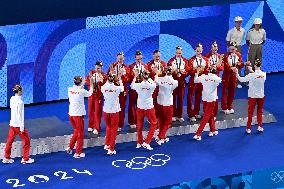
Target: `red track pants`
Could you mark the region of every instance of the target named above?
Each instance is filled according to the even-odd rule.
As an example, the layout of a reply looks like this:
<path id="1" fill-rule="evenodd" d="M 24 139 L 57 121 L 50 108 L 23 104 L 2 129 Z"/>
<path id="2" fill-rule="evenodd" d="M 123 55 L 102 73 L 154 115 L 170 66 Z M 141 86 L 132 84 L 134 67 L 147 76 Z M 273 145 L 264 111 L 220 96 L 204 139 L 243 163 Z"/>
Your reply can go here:
<path id="1" fill-rule="evenodd" d="M 84 117 L 82 116 L 69 116 L 69 118 L 73 128 L 74 128 L 74 132 L 70 140 L 69 148 L 74 149 L 74 147 L 77 141 L 76 152 L 77 154 L 81 154 L 83 152 L 84 134 Z"/>
<path id="2" fill-rule="evenodd" d="M 166 134 L 172 123 L 173 107 L 174 106 L 163 106 L 158 104 L 158 115 L 159 113 L 158 120 L 158 125 L 159 131 L 158 138 L 160 139 L 164 139 L 166 138 Z"/>
<path id="3" fill-rule="evenodd" d="M 173 117 L 183 118 L 182 117 L 183 113 L 184 99 L 185 89 L 185 85 L 179 85 L 175 90 L 174 88 L 173 95 Z"/>
<path id="4" fill-rule="evenodd" d="M 206 124 L 207 123 L 209 123 L 211 133 L 216 131 L 215 126 L 214 114 L 214 110 L 216 102 L 217 101 L 209 102 L 203 101 L 204 115 L 200 122 L 200 125 L 196 133 L 197 136 L 201 136 L 202 131 L 203 131 Z"/>
<path id="5" fill-rule="evenodd" d="M 109 148 L 112 152 L 115 148 L 115 144 L 117 135 L 117 131 L 119 122 L 119 113 L 105 113 L 104 111 L 104 117 L 106 125 L 106 137 L 105 144 L 111 147 Z"/>
<path id="6" fill-rule="evenodd" d="M 257 120 L 258 126 L 262 127 L 262 117 L 263 109 L 265 98 L 249 98 L 248 101 L 248 115 L 247 128 L 250 129 L 252 128 L 252 119 L 254 111 L 256 105 L 257 103 Z"/>
<path id="7" fill-rule="evenodd" d="M 16 127 L 14 127 L 10 126 L 7 140 L 5 149 L 5 153 L 4 157 L 7 159 L 9 159 L 11 158 L 11 154 L 12 144 L 13 143 L 16 136 L 17 135 L 19 135 L 22 140 L 23 155 L 23 159 L 26 161 L 29 160 L 30 144 L 30 138 L 27 130 L 25 128 L 23 132 L 20 132 L 20 128 Z"/>
<path id="8" fill-rule="evenodd" d="M 201 83 L 199 83 L 195 84 L 192 80 L 188 85 L 188 89 L 187 104 L 187 113 L 189 118 L 196 116 L 194 115 L 199 115 L 200 109 L 201 98 L 202 94 L 202 90 L 203 88 Z M 194 107 L 192 110 L 192 106 L 193 94 L 195 97 Z"/>
<path id="9" fill-rule="evenodd" d="M 129 125 L 132 125 L 137 124 L 136 110 L 137 108 L 137 100 L 138 96 L 136 92 L 136 91 L 131 89 L 129 92 L 129 97 L 128 114 L 128 121 Z"/>
<path id="10" fill-rule="evenodd" d="M 138 138 L 137 142 L 138 144 L 142 144 L 143 142 L 143 136 L 142 134 L 144 121 L 144 117 L 147 117 L 150 124 L 150 125 L 147 138 L 146 137 L 145 143 L 150 144 L 151 141 L 154 135 L 154 134 L 156 127 L 157 121 L 155 113 L 155 109 L 154 108 L 148 109 L 146 110 L 137 108 L 137 138 Z"/>
<path id="11" fill-rule="evenodd" d="M 221 106 L 222 110 L 231 110 L 235 94 L 237 78 L 235 73 L 231 72 L 226 72 L 228 73 L 223 73 L 222 80 L 222 95 Z"/>
<path id="12" fill-rule="evenodd" d="M 102 109 L 102 97 L 98 97 L 90 96 L 88 99 L 88 115 L 89 121 L 88 128 L 92 128 L 97 130 L 99 133 L 101 130 L 101 126 Z"/>
<path id="13" fill-rule="evenodd" d="M 120 93 L 119 98 L 120 105 L 121 111 L 119 113 L 119 121 L 118 125 L 121 129 L 122 128 L 124 127 L 125 111 L 126 105 L 127 95 L 124 95 L 124 91 L 123 93 Z"/>

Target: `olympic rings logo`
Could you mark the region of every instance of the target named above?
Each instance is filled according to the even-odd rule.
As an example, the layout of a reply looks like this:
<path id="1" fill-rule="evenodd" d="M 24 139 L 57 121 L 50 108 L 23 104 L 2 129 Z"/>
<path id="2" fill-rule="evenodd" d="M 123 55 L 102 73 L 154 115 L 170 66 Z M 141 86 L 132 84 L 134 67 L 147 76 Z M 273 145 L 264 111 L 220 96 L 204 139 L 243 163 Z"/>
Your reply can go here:
<path id="1" fill-rule="evenodd" d="M 271 173 L 271 180 L 275 182 L 276 183 L 283 182 L 284 180 L 284 171 L 282 171 L 278 172 L 279 173 L 275 172 Z"/>
<path id="2" fill-rule="evenodd" d="M 171 159 L 170 156 L 163 154 L 153 154 L 152 156 L 148 157 L 135 157 L 130 160 L 116 160 L 112 162 L 112 164 L 114 167 L 121 168 L 119 167 L 124 166 L 127 168 L 135 170 L 140 170 L 144 169 L 149 166 L 155 167 L 159 167 L 164 165 Z"/>

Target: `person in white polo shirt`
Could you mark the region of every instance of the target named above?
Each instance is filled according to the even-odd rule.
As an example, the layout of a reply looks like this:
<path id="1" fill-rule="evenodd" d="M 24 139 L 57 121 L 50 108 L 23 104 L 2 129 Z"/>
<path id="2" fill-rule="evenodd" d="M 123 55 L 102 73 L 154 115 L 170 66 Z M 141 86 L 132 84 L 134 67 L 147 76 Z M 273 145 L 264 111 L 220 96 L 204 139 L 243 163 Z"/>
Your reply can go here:
<path id="1" fill-rule="evenodd" d="M 202 93 L 202 97 L 204 113 L 203 117 L 200 122 L 200 125 L 193 138 L 196 140 L 201 140 L 201 135 L 204 128 L 207 123 L 209 123 L 210 129 L 210 131 L 209 136 L 213 136 L 218 134 L 218 132 L 215 127 L 215 118 L 214 120 L 215 115 L 214 111 L 216 103 L 215 103 L 217 98 L 218 100 L 217 92 L 217 88 L 220 83 L 221 83 L 222 79 L 216 75 L 217 69 L 217 68 L 213 66 L 214 67 L 210 67 L 209 71 L 211 71 L 207 74 L 203 74 L 200 76 L 198 76 L 200 71 L 201 71 L 201 68 L 197 68 L 197 71 L 194 78 L 194 82 L 197 83 L 201 83 L 203 87 Z"/>
<path id="2" fill-rule="evenodd" d="M 250 73 L 244 77 L 241 77 L 237 74 L 238 79 L 242 82 L 249 82 L 248 97 L 248 118 L 246 131 L 249 135 L 251 132 L 252 124 L 252 118 L 256 104 L 257 104 L 257 120 L 258 126 L 257 130 L 262 133 L 264 130 L 262 126 L 262 117 L 264 102 L 265 101 L 264 86 L 266 79 L 266 73 L 261 71 L 261 60 L 257 59 L 254 64 L 255 71 L 252 70 L 252 67 L 249 67 Z M 235 72 L 237 72 L 236 69 Z"/>
<path id="3" fill-rule="evenodd" d="M 155 77 L 155 81 L 158 86 L 158 94 L 157 99 L 158 109 L 157 107 L 158 113 L 157 111 L 158 117 L 158 123 L 159 133 L 156 138 L 156 142 L 160 145 L 164 143 L 169 141 L 169 138 L 166 137 L 166 134 L 172 123 L 173 107 L 173 93 L 174 89 L 176 89 L 178 85 L 178 81 L 172 78 L 172 69 L 170 66 L 166 68 L 166 75 L 162 77 L 158 77 L 159 71 L 157 68 L 155 71 L 156 75 Z"/>
<path id="4" fill-rule="evenodd" d="M 119 86 L 115 85 L 114 82 L 116 75 L 113 75 L 109 73 L 108 76 L 108 81 L 101 87 L 101 91 L 103 95 L 104 99 L 104 103 L 103 110 L 104 118 L 106 125 L 106 137 L 104 150 L 108 150 L 107 155 L 112 155 L 116 154 L 115 147 L 115 143 L 118 129 L 119 121 L 119 113 L 121 110 L 119 97 L 120 95 L 124 90 L 124 86 L 120 77 L 118 78 L 119 82 Z"/>
<path id="5" fill-rule="evenodd" d="M 153 149 L 150 145 L 152 138 L 153 138 L 156 127 L 157 121 L 153 102 L 153 98 L 152 96 L 156 86 L 155 82 L 151 79 L 148 77 L 150 77 L 150 73 L 146 70 L 144 70 L 142 75 L 143 79 L 144 80 L 140 83 L 136 83 L 136 79 L 139 74 L 137 71 L 134 72 L 135 76 L 132 82 L 131 87 L 132 89 L 136 91 L 138 95 L 137 104 L 137 108 L 136 112 L 137 116 L 137 147 L 135 148 L 139 148 L 143 147 L 149 150 L 153 150 Z M 147 117 L 150 124 L 148 133 L 147 137 L 144 142 L 143 140 L 143 136 L 142 134 L 144 121 L 144 117 Z"/>
<path id="6" fill-rule="evenodd" d="M 242 42 L 244 41 L 245 37 L 245 29 L 241 27 L 243 21 L 242 17 L 238 16 L 234 18 L 235 23 L 235 27 L 229 30 L 226 37 L 227 45 L 228 49 L 230 45 L 230 42 L 234 41 L 235 43 L 236 41 L 236 45 L 237 51 L 241 54 L 242 54 L 242 50 L 241 45 L 242 47 Z M 237 86 L 238 88 L 242 88 L 242 87 L 238 81 L 237 82 Z M 239 69 L 239 74 L 241 73 L 241 69 Z"/>
<path id="7" fill-rule="evenodd" d="M 90 97 L 93 93 L 94 83 L 92 75 L 90 71 L 89 77 L 90 83 L 90 87 L 89 91 L 85 90 L 84 88 L 85 82 L 81 76 L 75 76 L 74 79 L 74 86 L 68 88 L 69 106 L 69 117 L 71 124 L 74 129 L 74 132 L 70 140 L 69 146 L 66 150 L 67 153 L 72 154 L 73 149 L 76 143 L 77 143 L 76 149 L 76 153 L 74 154 L 74 158 L 81 158 L 85 157 L 85 153 L 83 153 L 84 133 L 84 117 L 86 114 L 84 99 L 86 97 Z"/>
<path id="8" fill-rule="evenodd" d="M 255 60 L 259 59 L 262 63 L 262 45 L 265 43 L 266 39 L 266 32 L 262 27 L 262 21 L 260 18 L 256 18 L 254 21 L 254 23 L 250 30 L 249 30 L 246 38 L 246 42 L 249 47 L 248 54 L 248 59 L 252 64 L 252 68 L 254 71 L 254 66 Z M 250 74 L 249 70 L 246 70 L 247 75 L 249 72 Z"/>
<path id="9" fill-rule="evenodd" d="M 14 161 L 11 157 L 11 153 L 12 145 L 16 136 L 19 135 L 23 142 L 23 157 L 21 161 L 22 164 L 29 164 L 34 163 L 34 159 L 30 158 L 29 159 L 30 147 L 30 139 L 29 134 L 27 130 L 24 125 L 24 103 L 22 99 L 23 90 L 22 86 L 17 84 L 13 87 L 13 91 L 15 95 L 11 97 L 10 101 L 11 115 L 10 125 L 7 142 L 6 141 L 5 153 L 4 157 L 2 161 L 4 163 L 13 163 Z"/>

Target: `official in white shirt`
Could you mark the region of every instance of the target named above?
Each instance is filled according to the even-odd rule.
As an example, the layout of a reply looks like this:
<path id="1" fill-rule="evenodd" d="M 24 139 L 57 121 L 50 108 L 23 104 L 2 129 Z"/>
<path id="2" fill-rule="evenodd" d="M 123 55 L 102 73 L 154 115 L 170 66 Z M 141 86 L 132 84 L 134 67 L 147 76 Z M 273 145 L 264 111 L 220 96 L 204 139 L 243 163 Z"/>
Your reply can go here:
<path id="1" fill-rule="evenodd" d="M 24 125 L 24 103 L 22 99 L 23 89 L 20 85 L 16 85 L 13 87 L 13 91 L 15 94 L 15 96 L 12 96 L 10 100 L 11 115 L 10 126 L 7 140 L 5 149 L 5 153 L 4 157 L 2 161 L 4 163 L 13 163 L 14 161 L 11 157 L 11 153 L 12 145 L 16 136 L 19 135 L 22 140 L 23 145 L 23 157 L 21 161 L 22 164 L 27 164 L 34 163 L 34 159 L 30 158 L 29 159 L 30 147 L 30 139 L 29 134 L 27 130 Z"/>
<path id="2" fill-rule="evenodd" d="M 173 107 L 173 93 L 174 89 L 178 87 L 178 81 L 172 78 L 172 69 L 169 65 L 166 70 L 166 75 L 162 77 L 158 77 L 159 72 L 157 68 L 155 71 L 156 75 L 155 77 L 155 81 L 158 86 L 159 90 L 158 91 L 157 102 L 158 106 L 157 111 L 158 109 L 157 115 L 158 113 L 158 123 L 159 133 L 157 136 L 156 141 L 160 146 L 164 143 L 169 141 L 169 138 L 166 137 L 166 134 L 172 123 Z"/>
<path id="3" fill-rule="evenodd" d="M 104 107 L 103 105 L 104 118 L 106 125 L 106 137 L 104 150 L 108 150 L 107 155 L 112 155 L 116 154 L 115 147 L 115 143 L 118 129 L 119 121 L 119 113 L 121 110 L 119 98 L 120 92 L 121 94 L 124 90 L 124 86 L 120 77 L 118 78 L 119 80 L 119 86 L 115 85 L 114 82 L 116 76 L 111 74 L 108 74 L 108 81 L 101 87 L 101 91 L 103 95 L 104 99 Z"/>
<path id="4" fill-rule="evenodd" d="M 153 138 L 156 127 L 157 121 L 153 102 L 153 98 L 152 96 L 156 86 L 155 82 L 151 79 L 150 78 L 149 73 L 146 69 L 142 74 L 143 80 L 141 83 L 136 83 L 136 77 L 140 74 L 137 72 L 135 72 L 135 77 L 132 82 L 131 87 L 132 89 L 136 91 L 138 95 L 137 104 L 137 108 L 136 112 L 137 116 L 137 147 L 135 148 L 139 148 L 143 147 L 149 150 L 153 150 L 153 149 L 150 145 L 152 138 Z M 143 142 L 143 136 L 142 134 L 144 121 L 144 117 L 147 117 L 150 124 L 150 125 L 147 138 Z"/>
<path id="5" fill-rule="evenodd" d="M 85 157 L 85 153 L 83 153 L 84 131 L 84 117 L 86 114 L 84 99 L 85 97 L 89 97 L 93 94 L 94 82 L 90 72 L 89 78 L 90 82 L 90 90 L 88 91 L 84 89 L 84 86 L 85 82 L 81 76 L 75 76 L 74 79 L 74 86 L 68 88 L 69 106 L 69 117 L 71 124 L 74 129 L 74 132 L 70 140 L 69 146 L 66 150 L 67 153 L 72 154 L 72 151 L 77 141 L 76 149 L 76 153 L 74 154 L 74 158 L 81 158 Z"/>
<path id="6" fill-rule="evenodd" d="M 230 42 L 234 41 L 235 43 L 236 41 L 236 46 L 237 50 L 241 55 L 242 53 L 242 42 L 244 41 L 245 37 L 245 29 L 241 27 L 243 20 L 240 16 L 238 16 L 234 18 L 235 23 L 235 27 L 228 31 L 226 39 L 228 48 L 230 47 Z M 242 88 L 241 84 L 238 80 L 237 83 L 237 88 Z M 239 69 L 239 74 L 241 74 L 241 69 Z"/>
<path id="7" fill-rule="evenodd" d="M 249 135 L 251 132 L 252 124 L 252 118 L 256 104 L 257 104 L 257 120 L 258 126 L 257 130 L 262 133 L 264 130 L 262 126 L 262 117 L 264 102 L 265 101 L 264 86 L 266 79 L 266 73 L 261 71 L 261 60 L 257 59 L 254 64 L 255 70 L 254 72 L 251 67 L 250 69 L 250 73 L 244 77 L 239 77 L 241 76 L 237 75 L 238 79 L 242 82 L 247 82 L 249 83 L 248 96 L 248 116 L 247 127 L 246 131 Z"/>
<path id="8" fill-rule="evenodd" d="M 213 136 L 218 134 L 218 132 L 215 127 L 215 118 L 214 120 L 215 115 L 214 111 L 216 103 L 215 103 L 217 98 L 218 99 L 217 93 L 217 89 L 218 85 L 222 82 L 221 78 L 216 75 L 217 69 L 216 67 L 211 67 L 209 71 L 210 71 L 210 73 L 199 76 L 198 75 L 200 71 L 200 68 L 197 69 L 197 73 L 195 74 L 194 81 L 196 83 L 201 83 L 203 87 L 202 96 L 203 106 L 204 110 L 204 114 L 200 122 L 200 125 L 194 137 L 195 140 L 201 140 L 201 134 L 206 124 L 209 123 L 210 129 L 210 131 L 209 136 Z"/>
<path id="9" fill-rule="evenodd" d="M 248 55 L 248 60 L 252 63 L 252 67 L 254 70 L 254 66 L 255 60 L 259 59 L 262 63 L 262 47 L 266 40 L 266 32 L 262 27 L 262 21 L 260 18 L 256 18 L 254 21 L 254 23 L 250 30 L 248 32 L 246 39 L 247 45 L 249 46 Z M 246 70 L 247 75 L 249 71 L 250 70 Z"/>

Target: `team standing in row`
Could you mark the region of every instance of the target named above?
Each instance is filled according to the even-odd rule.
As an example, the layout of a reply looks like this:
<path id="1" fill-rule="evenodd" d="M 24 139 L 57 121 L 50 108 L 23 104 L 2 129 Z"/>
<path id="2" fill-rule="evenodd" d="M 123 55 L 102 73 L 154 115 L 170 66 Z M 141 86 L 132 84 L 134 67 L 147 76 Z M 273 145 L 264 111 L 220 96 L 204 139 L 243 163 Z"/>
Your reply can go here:
<path id="1" fill-rule="evenodd" d="M 67 89 L 70 103 L 69 110 L 69 117 L 74 130 L 70 143 L 66 151 L 71 154 L 76 143 L 76 149 L 75 158 L 85 157 L 83 151 L 84 129 L 84 116 L 86 112 L 83 98 L 88 97 L 88 114 L 89 120 L 88 131 L 98 135 L 101 131 L 100 123 L 103 114 L 106 125 L 106 139 L 104 148 L 108 151 L 108 155 L 116 154 L 115 143 L 117 133 L 124 125 L 124 120 L 127 96 L 129 93 L 128 123 L 132 129 L 137 128 L 137 148 L 143 147 L 149 150 L 154 150 L 150 145 L 156 129 L 160 131 L 155 140 L 160 145 L 169 141 L 166 134 L 173 121 L 183 122 L 183 105 L 187 77 L 189 76 L 187 103 L 187 113 L 190 121 L 194 122 L 202 117 L 199 127 L 193 139 L 201 140 L 201 134 L 206 124 L 209 123 L 210 129 L 209 137 L 219 134 L 214 125 L 218 109 L 218 102 L 217 87 L 222 82 L 222 90 L 221 109 L 226 114 L 233 114 L 234 110 L 232 106 L 237 82 L 246 82 L 249 86 L 248 97 L 248 120 L 246 132 L 251 134 L 251 125 L 253 112 L 256 104 L 258 105 L 257 112 L 258 131 L 262 133 L 262 112 L 264 101 L 264 83 L 267 75 L 261 71 L 262 55 L 262 45 L 266 39 L 265 31 L 262 27 L 261 19 L 256 18 L 252 27 L 249 31 L 246 38 L 249 49 L 247 62 L 242 63 L 241 46 L 245 31 L 241 28 L 242 18 L 238 16 L 234 19 L 235 27 L 228 32 L 226 39 L 229 51 L 223 55 L 218 53 L 218 46 L 215 41 L 212 45 L 211 52 L 203 56 L 203 48 L 201 44 L 197 45 L 195 50 L 196 54 L 188 60 L 182 56 L 182 47 L 178 46 L 174 57 L 169 60 L 167 64 L 161 60 L 160 50 L 153 51 L 153 60 L 146 64 L 142 63 L 142 55 L 141 51 L 136 51 L 134 63 L 128 66 L 124 63 L 124 53 L 118 53 L 116 62 L 111 64 L 106 75 L 102 70 L 102 61 L 96 62 L 95 69 L 91 71 L 85 82 L 84 78 L 78 76 L 74 77 L 74 86 Z M 19 84 L 12 88 L 16 95 L 11 98 L 11 119 L 10 126 L 3 163 L 14 163 L 10 156 L 12 145 L 15 137 L 18 133 L 23 141 L 23 148 L 24 156 L 21 163 L 34 163 L 33 159 L 29 158 L 30 141 L 28 133 L 24 126 L 23 102 L 21 98 L 23 90 Z M 150 125 L 147 137 L 143 139 L 142 132 L 144 120 L 146 116 Z M 240 77 L 240 69 L 246 66 L 246 77 Z M 203 102 L 204 113 L 203 118 L 200 114 L 200 107 L 201 97 Z M 223 71 L 222 80 L 219 76 L 219 71 Z M 84 89 L 85 84 L 89 86 L 89 91 Z"/>

